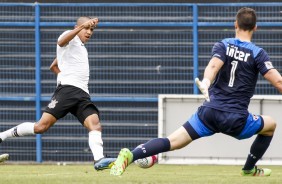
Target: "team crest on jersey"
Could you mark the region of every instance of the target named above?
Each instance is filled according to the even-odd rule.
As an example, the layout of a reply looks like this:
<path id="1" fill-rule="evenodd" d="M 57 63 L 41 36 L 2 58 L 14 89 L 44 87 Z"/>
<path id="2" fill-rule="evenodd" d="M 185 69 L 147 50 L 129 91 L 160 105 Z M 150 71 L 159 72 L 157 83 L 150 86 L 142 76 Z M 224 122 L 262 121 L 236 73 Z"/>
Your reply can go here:
<path id="1" fill-rule="evenodd" d="M 273 69 L 274 68 L 272 64 L 272 62 L 268 61 L 264 63 L 266 64 L 265 65 L 267 69 Z"/>
<path id="2" fill-rule="evenodd" d="M 253 120 L 255 120 L 255 121 L 259 119 L 259 117 L 258 116 L 253 114 Z"/>
<path id="3" fill-rule="evenodd" d="M 56 99 L 55 99 L 51 100 L 52 101 L 48 104 L 48 108 L 53 109 L 55 107 L 58 102 Z"/>

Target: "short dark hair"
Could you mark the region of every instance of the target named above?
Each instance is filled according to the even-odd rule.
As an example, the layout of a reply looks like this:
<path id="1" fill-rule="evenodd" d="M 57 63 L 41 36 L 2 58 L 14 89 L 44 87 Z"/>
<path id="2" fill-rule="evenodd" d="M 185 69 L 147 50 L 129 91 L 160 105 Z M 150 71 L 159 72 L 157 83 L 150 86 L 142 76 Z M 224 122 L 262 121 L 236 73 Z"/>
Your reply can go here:
<path id="1" fill-rule="evenodd" d="M 76 22 L 77 25 L 79 25 L 85 22 L 85 20 L 91 19 L 91 17 L 87 16 L 82 16 L 78 18 Z"/>
<path id="2" fill-rule="evenodd" d="M 255 10 L 251 8 L 243 7 L 237 12 L 236 19 L 239 28 L 245 31 L 252 31 L 256 26 L 256 15 Z"/>

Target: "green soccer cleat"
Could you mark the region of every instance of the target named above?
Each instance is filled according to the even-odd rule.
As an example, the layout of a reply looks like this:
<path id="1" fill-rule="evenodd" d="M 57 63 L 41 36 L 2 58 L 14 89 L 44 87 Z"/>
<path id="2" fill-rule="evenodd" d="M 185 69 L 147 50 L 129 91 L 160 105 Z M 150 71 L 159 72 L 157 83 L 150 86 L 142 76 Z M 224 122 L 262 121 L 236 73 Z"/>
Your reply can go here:
<path id="1" fill-rule="evenodd" d="M 133 157 L 133 155 L 129 149 L 125 148 L 123 148 L 119 153 L 119 154 L 116 161 L 115 160 L 114 164 L 111 169 L 110 172 L 111 175 L 119 176 L 123 174 L 125 170 L 128 166 L 128 165 L 132 163 Z"/>
<path id="2" fill-rule="evenodd" d="M 251 170 L 242 170 L 241 173 L 242 176 L 270 176 L 272 171 L 270 170 L 272 169 L 262 168 L 257 168 L 257 166 L 256 166 Z"/>
<path id="3" fill-rule="evenodd" d="M 1 154 L 0 157 L 0 163 L 4 162 L 9 159 L 9 154 Z"/>

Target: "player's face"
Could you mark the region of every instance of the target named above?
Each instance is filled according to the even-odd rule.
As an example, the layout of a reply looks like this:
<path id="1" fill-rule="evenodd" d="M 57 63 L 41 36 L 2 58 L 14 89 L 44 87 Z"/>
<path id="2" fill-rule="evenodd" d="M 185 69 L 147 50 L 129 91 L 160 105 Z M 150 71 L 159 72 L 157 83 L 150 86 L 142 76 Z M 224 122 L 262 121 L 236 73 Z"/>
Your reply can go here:
<path id="1" fill-rule="evenodd" d="M 85 43 L 90 39 L 92 35 L 94 30 L 94 26 L 89 27 L 85 28 L 78 33 L 78 35 L 80 39 L 83 43 Z"/>

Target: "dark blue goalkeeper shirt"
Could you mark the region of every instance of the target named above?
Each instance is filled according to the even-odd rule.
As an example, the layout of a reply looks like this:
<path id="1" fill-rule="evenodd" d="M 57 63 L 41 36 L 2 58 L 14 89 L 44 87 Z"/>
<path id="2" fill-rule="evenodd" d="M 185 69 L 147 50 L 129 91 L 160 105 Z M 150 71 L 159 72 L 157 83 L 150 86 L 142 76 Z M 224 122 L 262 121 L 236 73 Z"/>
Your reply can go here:
<path id="1" fill-rule="evenodd" d="M 215 44 L 212 50 L 212 57 L 216 57 L 223 61 L 224 63 L 217 76 L 214 82 L 209 89 L 210 102 L 205 101 L 203 105 L 220 110 L 224 111 L 242 113 L 247 113 L 248 106 L 250 102 L 250 98 L 253 96 L 258 77 L 258 73 L 261 73 L 263 75 L 269 70 L 273 68 L 273 66 L 266 51 L 251 42 L 240 41 L 239 39 L 235 38 L 227 38 Z"/>

